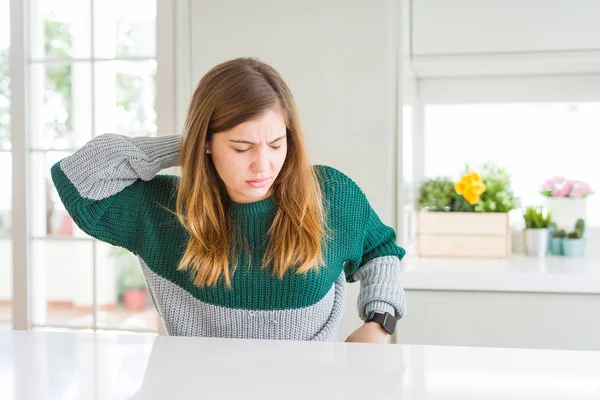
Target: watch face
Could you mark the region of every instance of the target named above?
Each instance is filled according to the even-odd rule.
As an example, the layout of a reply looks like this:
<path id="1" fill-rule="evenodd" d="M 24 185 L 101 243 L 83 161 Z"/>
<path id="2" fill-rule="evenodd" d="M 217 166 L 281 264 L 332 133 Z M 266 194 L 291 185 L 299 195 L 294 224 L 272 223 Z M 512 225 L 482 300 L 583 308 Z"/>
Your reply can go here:
<path id="1" fill-rule="evenodd" d="M 395 329 L 396 325 L 396 320 L 392 314 L 387 313 L 379 313 L 374 311 L 370 311 L 366 317 L 365 322 L 369 322 L 373 321 L 379 323 L 382 327 L 388 334 L 392 335 Z"/>
<path id="2" fill-rule="evenodd" d="M 387 317 L 385 320 L 384 324 L 384 328 L 390 335 L 393 334 L 393 333 L 395 329 L 396 321 L 394 317 L 390 315 L 387 315 Z"/>

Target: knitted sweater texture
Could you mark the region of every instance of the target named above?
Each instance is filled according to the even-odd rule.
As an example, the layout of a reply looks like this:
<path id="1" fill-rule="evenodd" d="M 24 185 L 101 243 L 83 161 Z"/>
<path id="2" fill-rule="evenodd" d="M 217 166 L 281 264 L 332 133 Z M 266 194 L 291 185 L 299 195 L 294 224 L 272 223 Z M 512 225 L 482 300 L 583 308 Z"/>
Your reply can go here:
<path id="1" fill-rule="evenodd" d="M 400 319 L 405 311 L 404 293 L 398 279 L 400 261 L 406 252 L 397 245 L 394 230 L 383 224 L 371 207 L 365 195 L 351 179 L 331 167 L 315 166 L 322 190 L 330 236 L 324 247 L 324 265 L 317 271 L 297 275 L 291 268 L 281 280 L 273 275 L 270 268 L 259 268 L 267 245 L 266 239 L 277 208 L 276 200 L 270 198 L 252 203 L 232 203 L 230 211 L 233 225 L 239 229 L 251 252 L 240 250 L 236 269 L 228 289 L 221 279 L 215 287 L 195 287 L 187 271 L 177 271 L 189 237 L 174 215 L 177 190 L 179 177 L 159 174 L 160 170 L 177 165 L 180 137 L 175 135 L 152 138 L 104 134 L 87 143 L 83 148 L 54 165 L 51 170 L 52 178 L 64 205 L 76 224 L 89 235 L 107 243 L 126 248 L 138 256 L 152 300 L 170 335 L 301 340 L 339 340 L 338 331 L 343 313 L 347 283 L 361 281 L 361 287 L 357 306 L 361 319 L 371 310 L 388 311 Z"/>

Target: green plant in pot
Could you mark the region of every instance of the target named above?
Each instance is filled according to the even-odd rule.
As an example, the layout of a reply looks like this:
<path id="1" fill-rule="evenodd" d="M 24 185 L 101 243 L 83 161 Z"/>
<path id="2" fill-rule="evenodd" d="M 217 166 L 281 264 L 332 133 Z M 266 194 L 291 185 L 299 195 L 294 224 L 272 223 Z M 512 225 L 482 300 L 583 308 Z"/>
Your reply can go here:
<path id="1" fill-rule="evenodd" d="M 578 219 L 575 225 L 575 229 L 567 234 L 563 242 L 564 255 L 570 257 L 583 257 L 585 252 L 585 240 L 584 236 L 585 228 L 585 223 L 583 219 Z"/>
<path id="2" fill-rule="evenodd" d="M 452 211 L 452 207 L 457 196 L 454 187 L 454 183 L 450 178 L 435 178 L 426 180 L 420 185 L 419 192 L 418 205 L 419 209 L 426 209 L 429 211 Z"/>
<path id="3" fill-rule="evenodd" d="M 560 255 L 564 254 L 563 245 L 564 238 L 566 237 L 566 231 L 563 229 L 557 229 L 552 232 L 550 243 L 550 253 L 554 255 Z"/>
<path id="4" fill-rule="evenodd" d="M 535 256 L 544 256 L 548 253 L 550 238 L 550 229 L 552 225 L 552 220 L 551 213 L 547 211 L 544 207 L 538 206 L 533 207 L 528 207 L 525 211 L 523 215 L 526 227 L 524 231 L 524 238 L 525 250 L 528 255 Z"/>
<path id="5" fill-rule="evenodd" d="M 514 194 L 511 188 L 511 176 L 507 170 L 496 165 L 493 163 L 489 162 L 482 165 L 481 174 L 483 182 L 486 188 L 485 192 L 481 194 L 481 199 L 474 207 L 474 212 L 492 212 L 507 213 L 519 207 L 519 200 Z"/>
<path id="6" fill-rule="evenodd" d="M 118 266 L 120 270 L 119 277 L 118 288 L 122 295 L 125 307 L 129 310 L 141 311 L 145 308 L 147 291 L 145 279 L 138 261 L 134 254 L 122 248 L 116 248 L 114 254 L 117 258 Z"/>

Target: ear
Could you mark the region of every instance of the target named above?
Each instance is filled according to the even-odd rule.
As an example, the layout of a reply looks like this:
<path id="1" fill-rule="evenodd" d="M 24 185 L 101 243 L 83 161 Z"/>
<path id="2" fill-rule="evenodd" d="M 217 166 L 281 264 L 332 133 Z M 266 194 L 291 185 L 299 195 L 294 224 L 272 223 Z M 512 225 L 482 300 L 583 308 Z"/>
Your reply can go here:
<path id="1" fill-rule="evenodd" d="M 208 154 L 212 154 L 212 136 L 209 136 L 206 141 L 205 146 L 205 153 Z"/>

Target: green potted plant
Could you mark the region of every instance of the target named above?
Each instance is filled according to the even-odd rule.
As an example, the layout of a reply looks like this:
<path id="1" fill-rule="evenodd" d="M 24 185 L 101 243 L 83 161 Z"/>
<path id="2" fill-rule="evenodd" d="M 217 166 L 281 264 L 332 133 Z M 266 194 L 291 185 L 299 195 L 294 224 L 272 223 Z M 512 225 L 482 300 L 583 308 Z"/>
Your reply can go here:
<path id="1" fill-rule="evenodd" d="M 421 184 L 418 202 L 418 254 L 423 257 L 462 257 L 505 258 L 510 256 L 512 237 L 508 213 L 518 207 L 519 202 L 512 192 L 510 174 L 504 169 L 497 166 L 493 163 L 484 163 L 481 168 L 472 168 L 468 163 L 457 182 L 445 177 L 426 180 Z M 482 236 L 486 236 L 486 246 L 479 245 Z"/>
<path id="2" fill-rule="evenodd" d="M 452 211 L 452 207 L 456 197 L 454 183 L 451 179 L 443 177 L 428 179 L 421 184 L 419 189 L 418 208 L 430 211 Z"/>
<path id="3" fill-rule="evenodd" d="M 538 206 L 534 207 L 528 207 L 523 214 L 526 228 L 524 231 L 524 241 L 526 253 L 532 256 L 544 256 L 548 253 L 549 247 L 549 233 L 552 222 L 551 213 L 547 211 L 544 207 Z"/>
<path id="4" fill-rule="evenodd" d="M 552 236 L 550 240 L 550 253 L 554 255 L 560 255 L 564 254 L 563 245 L 563 241 L 566 236 L 566 231 L 563 229 L 557 229 L 552 232 Z"/>
<path id="5" fill-rule="evenodd" d="M 140 311 L 145 308 L 147 291 L 145 279 L 137 258 L 134 254 L 123 248 L 115 248 L 114 254 L 117 259 L 119 273 L 118 290 L 121 294 L 125 308 L 129 310 Z"/>
<path id="6" fill-rule="evenodd" d="M 519 207 L 519 200 L 513 193 L 511 185 L 511 175 L 507 170 L 498 166 L 493 163 L 484 163 L 481 170 L 482 181 L 485 186 L 485 190 L 481 195 L 480 201 L 474 207 L 474 212 L 486 212 L 507 213 Z"/>
<path id="7" fill-rule="evenodd" d="M 567 234 L 563 242 L 564 255 L 570 257 L 583 257 L 585 252 L 585 238 L 584 240 L 585 223 L 583 219 L 578 219 L 575 226 L 575 229 Z"/>
<path id="8" fill-rule="evenodd" d="M 146 298 L 146 284 L 140 266 L 132 263 L 124 270 L 123 279 L 124 289 L 123 294 L 123 298 L 126 309 L 140 311 L 145 308 Z"/>

